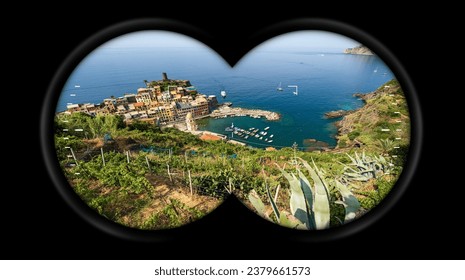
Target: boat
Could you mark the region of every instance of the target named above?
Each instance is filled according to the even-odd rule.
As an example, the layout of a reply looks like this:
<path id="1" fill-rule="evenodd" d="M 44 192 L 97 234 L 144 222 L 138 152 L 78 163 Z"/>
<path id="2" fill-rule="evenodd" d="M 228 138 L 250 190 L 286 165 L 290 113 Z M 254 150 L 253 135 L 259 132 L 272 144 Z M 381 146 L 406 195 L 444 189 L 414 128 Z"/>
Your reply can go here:
<path id="1" fill-rule="evenodd" d="M 259 137 L 259 140 L 262 140 L 263 138 L 263 136 Z"/>
<path id="2" fill-rule="evenodd" d="M 225 128 L 225 131 L 231 132 L 235 130 L 234 124 L 232 122 L 231 126 Z"/>
<path id="3" fill-rule="evenodd" d="M 257 134 L 255 134 L 254 137 L 257 138 L 260 136 Z"/>
<path id="4" fill-rule="evenodd" d="M 269 140 L 268 143 L 274 142 L 273 141 L 273 140 Z"/>
<path id="5" fill-rule="evenodd" d="M 248 139 L 249 135 L 247 135 L 243 138 Z"/>
<path id="6" fill-rule="evenodd" d="M 274 137 L 274 134 L 273 134 L 268 137 L 272 138 Z"/>
<path id="7" fill-rule="evenodd" d="M 282 84 L 280 81 L 278 88 L 277 86 L 277 91 L 283 91 Z"/>
<path id="8" fill-rule="evenodd" d="M 227 95 L 225 90 L 222 90 L 220 93 L 220 95 L 224 98 L 226 98 Z"/>
<path id="9" fill-rule="evenodd" d="M 268 140 L 268 138 L 265 138 L 265 142 L 269 141 Z"/>
<path id="10" fill-rule="evenodd" d="M 265 127 L 264 130 L 267 130 L 271 127 Z"/>
<path id="11" fill-rule="evenodd" d="M 378 70 L 378 68 L 377 68 L 372 72 L 376 73 Z"/>
<path id="12" fill-rule="evenodd" d="M 73 87 L 77 88 L 80 88 L 80 85 L 76 85 Z"/>

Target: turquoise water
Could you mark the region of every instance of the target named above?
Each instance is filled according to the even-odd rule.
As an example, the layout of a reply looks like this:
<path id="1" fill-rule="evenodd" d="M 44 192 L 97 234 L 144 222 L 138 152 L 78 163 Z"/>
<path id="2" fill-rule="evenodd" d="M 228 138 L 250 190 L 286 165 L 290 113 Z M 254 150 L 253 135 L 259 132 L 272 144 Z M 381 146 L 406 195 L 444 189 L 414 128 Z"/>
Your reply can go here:
<path id="1" fill-rule="evenodd" d="M 290 147 L 295 141 L 300 147 L 304 147 L 304 139 L 315 139 L 335 145 L 334 137 L 337 132 L 333 120 L 326 120 L 323 115 L 327 111 L 342 109 L 353 109 L 363 105 L 362 101 L 352 97 L 353 93 L 373 91 L 381 85 L 394 77 L 385 64 L 376 56 L 347 55 L 340 53 L 308 52 L 279 52 L 255 51 L 246 56 L 232 69 L 220 57 L 208 50 L 195 48 L 149 48 L 124 47 L 120 48 L 104 48 L 96 50 L 83 61 L 71 75 L 63 90 L 62 95 L 57 106 L 57 111 L 65 111 L 67 103 L 101 102 L 104 98 L 137 92 L 137 88 L 144 87 L 143 80 L 160 80 L 162 72 L 167 72 L 170 79 L 188 79 L 203 94 L 215 94 L 220 102 L 223 100 L 219 94 L 222 89 L 227 91 L 226 101 L 232 102 L 234 107 L 254 108 L 275 111 L 283 115 L 280 121 L 269 121 L 244 117 L 205 120 L 201 122 L 200 129 L 231 135 L 223 129 L 232 123 L 245 129 L 252 127 L 262 129 L 269 126 L 268 136 L 274 134 L 273 143 L 265 143 L 250 136 L 248 140 L 252 146 L 261 147 L 267 146 Z M 287 85 L 299 85 L 299 95 L 293 95 L 294 89 Z M 284 91 L 275 90 L 281 81 Z M 234 140 L 242 140 L 238 136 Z"/>

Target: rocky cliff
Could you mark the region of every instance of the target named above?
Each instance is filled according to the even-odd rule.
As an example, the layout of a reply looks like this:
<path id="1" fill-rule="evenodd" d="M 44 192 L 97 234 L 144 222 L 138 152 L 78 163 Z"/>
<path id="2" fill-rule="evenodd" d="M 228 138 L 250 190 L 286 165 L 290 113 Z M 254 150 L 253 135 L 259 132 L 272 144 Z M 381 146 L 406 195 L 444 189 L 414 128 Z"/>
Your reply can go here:
<path id="1" fill-rule="evenodd" d="M 373 55 L 373 53 L 371 50 L 364 46 L 360 45 L 353 48 L 348 48 L 344 50 L 344 53 L 349 54 L 366 55 Z"/>

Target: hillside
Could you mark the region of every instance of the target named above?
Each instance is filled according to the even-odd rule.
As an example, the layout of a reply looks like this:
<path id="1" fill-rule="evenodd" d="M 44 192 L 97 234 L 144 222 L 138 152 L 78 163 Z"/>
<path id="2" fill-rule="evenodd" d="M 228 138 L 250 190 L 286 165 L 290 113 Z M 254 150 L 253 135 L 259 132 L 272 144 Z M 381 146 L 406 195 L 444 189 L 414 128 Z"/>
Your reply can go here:
<path id="1" fill-rule="evenodd" d="M 391 189 L 402 170 L 403 157 L 400 153 L 408 150 L 409 136 L 409 116 L 406 102 L 399 84 L 394 79 L 370 94 L 356 94 L 366 102 L 365 106 L 346 115 L 337 123 L 339 128 L 338 145 L 335 149 L 326 151 L 298 151 L 290 147 L 277 150 L 266 150 L 236 145 L 221 141 L 205 141 L 192 134 L 172 128 L 161 128 L 145 123 L 136 122 L 125 125 L 119 117 L 112 115 L 100 115 L 93 117 L 83 114 L 58 115 L 55 124 L 55 144 L 60 165 L 71 186 L 87 205 L 110 220 L 131 227 L 150 230 L 176 227 L 200 218 L 213 210 L 232 192 L 252 210 L 256 205 L 251 204 L 250 197 L 257 197 L 266 202 L 262 208 L 267 214 L 279 208 L 284 213 L 292 212 L 289 208 L 293 182 L 292 175 L 305 179 L 301 181 L 317 186 L 319 180 L 324 180 L 328 195 L 331 226 L 339 226 L 344 219 L 344 207 L 337 202 L 345 198 L 342 194 L 353 192 L 354 198 L 360 202 L 360 209 L 353 213 L 358 217 L 377 205 Z M 315 177 L 306 164 L 312 164 L 319 176 Z M 268 201 L 270 197 L 272 192 L 276 208 L 272 208 Z M 342 184 L 348 189 L 342 193 L 337 188 Z M 369 171 L 373 162 L 377 165 L 377 171 Z"/>
<path id="2" fill-rule="evenodd" d="M 409 145 L 410 135 L 410 121 L 407 103 L 402 90 L 399 84 L 396 80 L 392 80 L 371 93 L 363 94 L 354 94 L 354 96 L 364 100 L 365 105 L 359 109 L 346 115 L 339 121 L 336 124 L 338 128 L 338 143 L 337 148 L 344 148 L 358 146 L 381 152 L 386 152 L 382 149 L 390 150 L 394 147 L 403 147 Z M 390 142 L 392 147 L 383 147 L 382 142 Z"/>

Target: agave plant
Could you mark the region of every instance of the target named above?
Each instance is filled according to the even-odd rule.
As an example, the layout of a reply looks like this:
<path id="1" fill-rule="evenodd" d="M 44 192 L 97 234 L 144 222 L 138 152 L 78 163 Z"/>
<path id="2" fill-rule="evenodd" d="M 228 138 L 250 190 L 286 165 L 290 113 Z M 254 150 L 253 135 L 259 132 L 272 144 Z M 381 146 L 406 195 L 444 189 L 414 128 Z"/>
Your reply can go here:
<path id="1" fill-rule="evenodd" d="M 344 165 L 344 169 L 343 178 L 347 181 L 358 181 L 365 182 L 371 179 L 376 179 L 385 174 L 389 174 L 392 168 L 393 164 L 381 155 L 377 156 L 367 156 L 364 151 L 360 157 L 356 152 L 355 157 L 351 157 L 348 153 L 347 156 L 353 161 L 348 165 Z"/>
<path id="2" fill-rule="evenodd" d="M 289 181 L 291 195 L 289 203 L 290 209 L 290 213 L 284 210 L 280 211 L 276 205 L 277 191 L 274 199 L 267 184 L 266 183 L 267 196 L 276 220 L 280 224 L 287 227 L 302 229 L 324 229 L 329 228 L 330 222 L 330 201 L 329 186 L 324 177 L 324 172 L 318 168 L 313 161 L 313 167 L 305 160 L 298 158 L 309 173 L 313 182 L 313 187 L 305 175 L 299 170 L 297 170 L 297 175 L 287 172 L 278 165 L 277 165 L 283 175 Z M 342 195 L 342 201 L 337 202 L 344 205 L 346 213 L 344 223 L 354 219 L 356 211 L 360 208 L 360 204 L 347 187 L 336 180 L 336 187 Z M 267 212 L 264 203 L 253 189 L 248 196 L 249 200 L 258 213 L 265 218 L 272 221 Z"/>
<path id="3" fill-rule="evenodd" d="M 386 153 L 393 149 L 395 145 L 394 141 L 388 138 L 384 139 L 379 139 L 377 145 L 378 143 L 379 148 L 384 152 L 382 153 Z"/>

